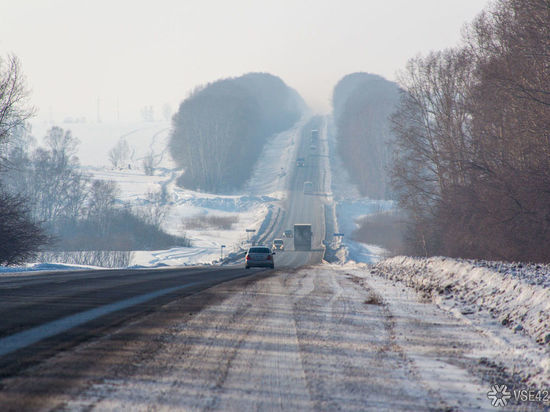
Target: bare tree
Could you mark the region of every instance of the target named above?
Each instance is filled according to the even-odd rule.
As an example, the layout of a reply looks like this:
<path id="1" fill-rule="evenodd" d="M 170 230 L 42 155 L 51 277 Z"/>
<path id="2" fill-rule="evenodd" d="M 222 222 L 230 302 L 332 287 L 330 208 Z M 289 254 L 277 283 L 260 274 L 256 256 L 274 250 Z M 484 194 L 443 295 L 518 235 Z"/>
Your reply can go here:
<path id="1" fill-rule="evenodd" d="M 36 255 L 42 246 L 52 240 L 45 233 L 41 226 L 32 220 L 24 198 L 0 191 L 0 265 L 9 265 L 22 263 Z"/>
<path id="2" fill-rule="evenodd" d="M 468 110 L 470 85 L 472 81 L 472 67 L 464 50 L 447 50 L 443 52 L 434 52 L 425 57 L 418 57 L 410 60 L 405 71 L 401 73 L 399 81 L 404 90 L 399 109 L 392 117 L 393 127 L 396 137 L 396 147 L 393 171 L 393 184 L 398 194 L 401 205 L 408 211 L 413 223 L 413 250 L 422 254 L 442 253 L 444 247 L 441 237 L 443 229 L 436 222 L 444 205 L 453 205 L 452 193 L 456 191 L 457 186 L 468 185 L 471 157 L 470 114 Z"/>
<path id="3" fill-rule="evenodd" d="M 145 204 L 138 213 L 138 214 L 146 223 L 151 225 L 158 229 L 160 229 L 170 208 L 169 201 L 169 195 L 165 186 L 163 186 L 158 192 L 149 191 L 147 194 Z"/>
<path id="4" fill-rule="evenodd" d="M 141 115 L 143 120 L 147 122 L 153 122 L 154 120 L 154 110 L 153 106 L 144 106 L 141 110 Z"/>
<path id="5" fill-rule="evenodd" d="M 70 132 L 54 126 L 48 133 L 45 139 L 47 146 L 39 148 L 32 153 L 26 174 L 27 178 L 26 187 L 24 193 L 31 203 L 34 217 L 40 221 L 53 223 L 62 218 L 69 219 L 76 219 L 81 215 L 87 195 L 87 188 L 88 180 L 79 169 L 79 161 L 75 154 L 79 139 L 74 138 Z"/>
<path id="6" fill-rule="evenodd" d="M 0 57 L 0 143 L 8 138 L 11 132 L 18 127 L 23 127 L 25 123 L 34 113 L 34 109 L 28 105 L 28 94 L 19 61 L 16 56 L 8 56 L 7 60 Z"/>
<path id="7" fill-rule="evenodd" d="M 0 265 L 21 263 L 36 254 L 42 245 L 48 242 L 49 238 L 40 225 L 33 220 L 25 198 L 5 192 L 2 181 L 0 188 Z M 27 99 L 28 95 L 21 70 L 19 60 L 14 56 L 9 56 L 6 61 L 0 58 L 0 143 L 4 150 L 0 152 L 0 169 L 9 169 L 10 164 L 5 157 L 11 150 L 3 153 L 7 147 L 5 143 L 15 134 L 21 134 L 24 129 L 26 120 L 33 114 L 34 110 L 28 106 Z M 18 152 L 23 159 L 25 154 Z"/>
<path id="8" fill-rule="evenodd" d="M 88 199 L 87 215 L 92 218 L 97 216 L 101 216 L 114 207 L 116 202 L 116 199 L 120 191 L 115 182 L 111 181 L 94 180 L 90 187 L 90 192 Z"/>
<path id="9" fill-rule="evenodd" d="M 135 150 L 131 148 L 127 141 L 124 137 L 121 137 L 117 143 L 109 152 L 109 159 L 114 169 L 115 168 L 123 168 L 132 164 L 135 153 Z"/>
<path id="10" fill-rule="evenodd" d="M 109 233 L 111 221 L 115 212 L 116 199 L 120 192 L 119 189 L 114 181 L 110 181 L 94 180 L 90 185 L 86 211 L 86 218 L 95 225 L 95 233 L 103 236 Z"/>
<path id="11" fill-rule="evenodd" d="M 405 91 L 400 106 L 393 119 L 396 142 L 394 181 L 402 206 L 407 210 L 412 221 L 411 242 L 413 252 L 418 253 L 497 259 L 550 261 L 550 249 L 550 127 L 550 24 L 547 0 L 498 0 L 469 26 L 465 46 L 412 59 L 401 77 L 401 83 Z"/>
<path id="12" fill-rule="evenodd" d="M 153 176 L 154 174 L 155 169 L 160 163 L 160 157 L 155 155 L 155 154 L 151 149 L 145 156 L 143 159 L 142 164 L 144 171 L 147 176 Z"/>

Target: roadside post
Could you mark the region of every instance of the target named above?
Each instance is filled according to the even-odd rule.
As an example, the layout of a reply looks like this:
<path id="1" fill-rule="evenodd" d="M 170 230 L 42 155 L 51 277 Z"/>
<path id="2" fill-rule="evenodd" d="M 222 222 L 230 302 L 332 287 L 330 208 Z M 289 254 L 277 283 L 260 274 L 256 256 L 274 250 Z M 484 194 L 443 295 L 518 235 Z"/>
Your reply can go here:
<path id="1" fill-rule="evenodd" d="M 336 238 L 336 244 L 341 243 L 344 236 L 344 233 L 333 233 L 333 237 Z"/>
<path id="2" fill-rule="evenodd" d="M 248 243 L 250 243 L 250 235 L 251 233 L 255 233 L 257 231 L 254 229 L 246 229 Z"/>

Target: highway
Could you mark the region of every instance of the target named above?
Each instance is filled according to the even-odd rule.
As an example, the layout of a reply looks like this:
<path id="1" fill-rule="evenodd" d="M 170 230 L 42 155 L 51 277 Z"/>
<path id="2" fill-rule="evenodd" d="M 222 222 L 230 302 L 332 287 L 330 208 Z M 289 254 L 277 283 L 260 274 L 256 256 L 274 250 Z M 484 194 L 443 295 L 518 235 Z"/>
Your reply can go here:
<path id="1" fill-rule="evenodd" d="M 156 307 L 177 298 L 195 293 L 222 282 L 250 275 L 241 267 L 218 268 L 204 267 L 187 268 L 124 270 L 106 270 L 7 275 L 0 276 L 0 376 L 7 376 L 62 349 L 66 349 L 86 339 L 96 336 L 112 326 L 144 314 Z"/>
<path id="2" fill-rule="evenodd" d="M 292 239 L 285 239 L 285 251 L 278 253 L 275 260 L 278 268 L 296 268 L 301 266 L 321 263 L 324 251 L 322 241 L 325 237 L 325 224 L 324 205 L 329 201 L 330 189 L 328 185 L 329 181 L 327 177 L 330 173 L 326 124 L 324 118 L 314 118 L 314 124 L 304 128 L 297 152 L 297 157 L 305 157 L 305 167 L 295 167 L 292 172 L 288 192 L 285 217 L 277 232 L 272 237 L 282 238 L 282 232 L 286 229 L 293 229 L 293 225 L 301 223 L 312 224 L 312 252 L 294 251 Z M 320 128 L 319 138 L 311 142 L 311 128 Z M 313 183 L 313 193 L 304 193 L 304 183 L 308 181 Z"/>
<path id="3" fill-rule="evenodd" d="M 330 200 L 330 171 L 325 121 L 319 117 L 320 140 L 311 148 L 311 124 L 303 131 L 297 154 L 306 158 L 306 166 L 293 169 L 283 218 L 266 238 L 271 240 L 296 223 L 313 224 L 313 250 L 296 252 L 288 240 L 286 250 L 275 255 L 276 270 L 256 269 L 245 270 L 242 262 L 226 266 L 128 270 L 105 270 L 9 275 L 0 277 L 0 403 L 2 411 L 53 410 L 57 411 L 290 410 L 310 411 L 325 410 L 368 411 L 391 410 L 494 410 L 486 398 L 488 377 L 502 372 L 496 367 L 487 366 L 487 357 L 496 347 L 486 335 L 401 286 L 372 275 L 364 267 L 321 264 L 325 234 L 325 206 Z M 314 183 L 314 194 L 303 194 L 304 181 Z"/>
<path id="4" fill-rule="evenodd" d="M 139 317 L 168 302 L 197 293 L 217 284 L 247 276 L 253 276 L 266 270 L 245 271 L 241 263 L 220 267 L 189 267 L 156 269 L 88 270 L 65 272 L 7 274 L 0 277 L 0 377 L 10 376 L 27 368 L 60 351 L 69 349 L 89 339 L 105 334 L 112 328 Z M 292 228 L 295 223 L 311 223 L 313 228 L 312 252 L 294 252 L 291 242 L 286 240 L 287 250 L 276 255 L 276 268 L 295 268 L 305 265 L 320 263 L 323 255 L 321 241 L 324 237 L 324 217 L 323 206 L 326 201 L 322 186 L 322 166 L 327 166 L 329 161 L 323 162 L 321 155 L 327 155 L 326 134 L 322 133 L 319 141 L 315 143 L 315 149 L 310 148 L 311 126 L 301 131 L 301 136 L 298 140 L 298 156 L 306 157 L 306 167 L 292 168 L 285 208 L 285 218 L 267 238 L 270 242 L 281 235 L 283 228 Z M 315 182 L 315 194 L 303 194 L 304 181 Z M 316 118 L 314 125 L 323 126 L 322 118 Z"/>

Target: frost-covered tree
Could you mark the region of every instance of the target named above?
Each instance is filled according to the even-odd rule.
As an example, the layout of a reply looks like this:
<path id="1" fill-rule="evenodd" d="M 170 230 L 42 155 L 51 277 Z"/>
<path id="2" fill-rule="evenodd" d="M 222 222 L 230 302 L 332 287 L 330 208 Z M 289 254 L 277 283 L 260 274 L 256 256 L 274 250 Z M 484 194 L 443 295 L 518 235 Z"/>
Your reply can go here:
<path id="1" fill-rule="evenodd" d="M 135 155 L 135 150 L 132 148 L 124 137 L 121 137 L 118 141 L 116 145 L 109 151 L 109 159 L 114 169 L 115 168 L 122 168 L 126 167 L 132 163 Z"/>

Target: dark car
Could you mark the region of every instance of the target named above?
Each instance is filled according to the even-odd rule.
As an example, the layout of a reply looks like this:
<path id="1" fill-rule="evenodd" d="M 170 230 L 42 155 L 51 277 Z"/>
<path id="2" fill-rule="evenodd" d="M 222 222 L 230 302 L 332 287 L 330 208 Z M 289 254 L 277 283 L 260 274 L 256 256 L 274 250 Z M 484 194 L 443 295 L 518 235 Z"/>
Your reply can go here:
<path id="1" fill-rule="evenodd" d="M 265 246 L 254 246 L 249 249 L 245 257 L 245 268 L 248 269 L 251 267 L 270 267 L 272 270 L 274 267 L 274 258 L 275 252 L 272 252 L 270 248 Z"/>

